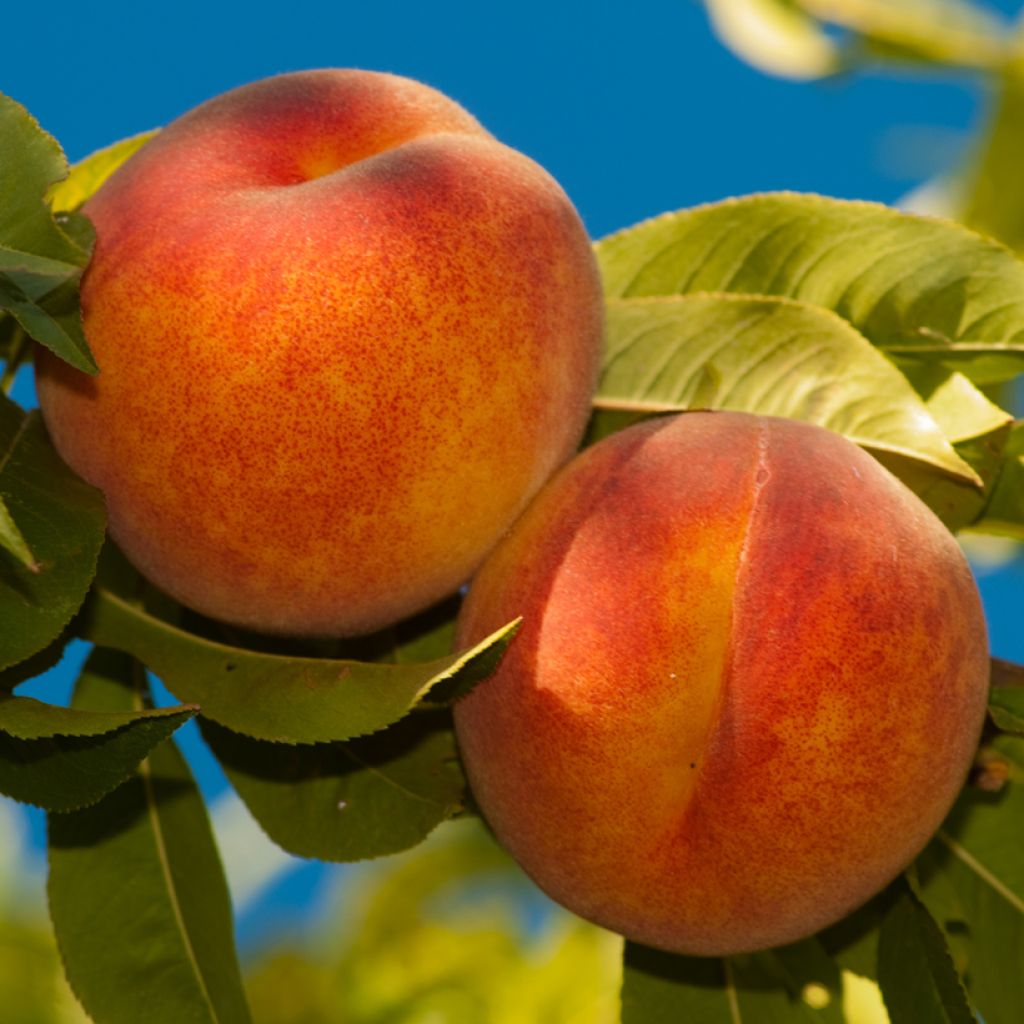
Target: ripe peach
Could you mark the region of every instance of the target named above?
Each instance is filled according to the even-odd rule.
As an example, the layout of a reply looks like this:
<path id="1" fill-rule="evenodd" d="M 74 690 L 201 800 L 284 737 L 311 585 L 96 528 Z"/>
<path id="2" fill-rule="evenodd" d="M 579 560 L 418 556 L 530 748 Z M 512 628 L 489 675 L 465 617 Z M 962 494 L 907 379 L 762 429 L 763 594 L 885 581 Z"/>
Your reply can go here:
<path id="1" fill-rule="evenodd" d="M 740 414 L 693 413 L 634 426 L 587 450 L 553 479 L 491 556 L 471 587 L 459 624 L 459 643 L 470 643 L 518 614 L 525 620 L 496 674 L 456 706 L 457 734 L 473 791 L 496 835 L 544 890 L 578 914 L 648 945 L 690 954 L 727 954 L 787 943 L 824 927 L 869 898 L 909 863 L 936 830 L 965 779 L 985 714 L 988 668 L 984 617 L 969 568 L 951 535 L 916 496 L 853 444 L 814 425 Z"/>
<path id="2" fill-rule="evenodd" d="M 259 630 L 309 635 L 369 632 L 423 608 L 466 580 L 543 482 L 575 450 L 587 417 L 599 359 L 602 301 L 596 267 L 582 223 L 558 184 L 533 161 L 496 141 L 461 107 L 427 86 L 384 73 L 325 70 L 284 75 L 230 91 L 178 119 L 125 164 L 85 206 L 99 239 L 81 288 L 85 331 L 101 373 L 89 380 L 42 351 L 37 364 L 40 404 L 57 447 L 74 469 L 106 492 L 112 535 L 143 572 L 172 595 L 204 613 Z"/>

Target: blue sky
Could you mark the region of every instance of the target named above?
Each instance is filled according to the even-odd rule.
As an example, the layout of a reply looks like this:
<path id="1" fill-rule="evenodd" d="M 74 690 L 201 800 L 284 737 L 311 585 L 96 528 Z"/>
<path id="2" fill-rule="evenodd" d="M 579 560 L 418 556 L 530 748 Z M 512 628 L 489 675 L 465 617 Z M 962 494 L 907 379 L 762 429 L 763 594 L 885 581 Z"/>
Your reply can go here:
<path id="1" fill-rule="evenodd" d="M 658 212 L 734 194 L 784 188 L 888 201 L 950 161 L 960 138 L 977 122 L 981 89 L 965 75 L 915 79 L 909 74 L 859 75 L 828 84 L 806 85 L 770 79 L 742 65 L 712 39 L 702 6 L 695 0 L 638 0 L 630 6 L 605 0 L 527 0 L 503 6 L 467 2 L 335 4 L 295 0 L 284 9 L 202 4 L 189 0 L 169 8 L 111 2 L 83 10 L 61 1 L 47 7 L 47 37 L 33 46 L 8 47 L 0 74 L 0 88 L 29 107 L 74 160 L 111 141 L 167 121 L 214 94 L 247 81 L 282 71 L 319 66 L 351 66 L 391 71 L 422 79 L 464 103 L 497 137 L 534 157 L 553 173 L 574 199 L 596 237 Z"/>
<path id="2" fill-rule="evenodd" d="M 985 119 L 985 85 L 965 75 L 916 76 L 906 72 L 862 73 L 829 83 L 799 84 L 771 79 L 743 65 L 717 43 L 696 0 L 636 0 L 630 5 L 603 0 L 588 3 L 527 0 L 504 6 L 473 2 L 324 4 L 305 0 L 264 8 L 187 1 L 174 5 L 99 4 L 87 9 L 61 1 L 47 6 L 45 24 L 24 5 L 6 14 L 8 43 L 0 71 L 0 89 L 27 106 L 75 159 L 125 136 L 165 123 L 210 96 L 268 74 L 311 67 L 349 66 L 391 71 L 424 80 L 459 100 L 499 138 L 538 160 L 562 182 L 595 238 L 659 212 L 755 191 L 786 189 L 893 202 L 931 176 L 954 168 L 970 135 Z M 1024 642 L 1014 620 L 1024 573 L 1019 565 L 981 574 L 996 653 L 1024 661 Z M 307 906 L 321 876 L 310 867 L 254 908 L 249 928 L 281 923 L 294 909 Z M 217 793 L 224 784 L 194 740 L 189 743 L 207 789 Z M 1020 3 L 1007 0 L 995 6 L 1014 12 Z M 53 685 L 66 686 L 68 671 Z"/>

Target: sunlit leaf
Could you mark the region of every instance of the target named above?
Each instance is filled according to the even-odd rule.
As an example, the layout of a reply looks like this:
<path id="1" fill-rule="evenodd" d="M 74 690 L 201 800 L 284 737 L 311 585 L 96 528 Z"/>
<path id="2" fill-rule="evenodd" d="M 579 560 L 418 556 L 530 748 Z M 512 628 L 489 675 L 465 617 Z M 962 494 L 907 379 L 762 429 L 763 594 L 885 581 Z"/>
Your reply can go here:
<path id="1" fill-rule="evenodd" d="M 232 730 L 254 738 L 284 743 L 316 743 L 347 739 L 381 729 L 403 717 L 430 693 L 432 699 L 452 699 L 492 673 L 518 625 L 510 624 L 470 650 L 420 664 L 368 663 L 267 654 L 202 638 L 161 621 L 104 588 L 96 588 L 81 626 L 89 640 L 130 653 L 152 669 L 182 702 L 201 704 L 204 716 Z"/>
<path id="2" fill-rule="evenodd" d="M 1020 170 L 1024 162 L 1024 52 L 1004 66 L 998 79 L 998 90 L 994 115 L 984 134 L 975 165 L 966 177 L 966 195 L 962 205 L 962 219 L 971 226 L 1000 240 L 1016 251 L 1024 251 L 1024 188 L 1021 184 Z"/>
<path id="3" fill-rule="evenodd" d="M 0 668 L 14 664 L 46 646 L 59 635 L 81 605 L 93 577 L 105 527 L 105 508 L 100 492 L 81 481 L 64 465 L 48 440 L 38 412 L 26 413 L 0 394 L 0 497 L 31 554 L 35 565 L 31 568 L 0 549 Z"/>
<path id="4" fill-rule="evenodd" d="M 155 129 L 126 138 L 93 153 L 73 165 L 67 177 L 52 188 L 49 193 L 50 205 L 54 211 L 72 211 L 77 209 L 130 157 L 158 133 Z"/>
<path id="5" fill-rule="evenodd" d="M 969 0 L 795 0 L 801 9 L 827 22 L 848 29 L 862 39 L 871 50 L 884 57 L 971 68 L 989 69 L 999 65 L 1007 53 L 1005 24 Z"/>
<path id="6" fill-rule="evenodd" d="M 788 300 L 737 295 L 696 293 L 683 296 L 608 301 L 606 358 L 595 402 L 600 407 L 663 413 L 693 408 L 729 409 L 805 420 L 833 430 L 872 450 L 897 453 L 927 464 L 930 468 L 980 486 L 980 481 L 954 450 L 907 379 L 847 322 L 826 309 Z"/>
<path id="7" fill-rule="evenodd" d="M 183 707 L 108 712 L 56 707 L 28 697 L 17 697 L 0 692 L 0 793 L 54 811 L 66 811 L 92 804 L 132 775 L 148 752 L 195 714 L 197 708 Z M 114 652 L 96 650 L 86 664 L 83 675 L 122 678 L 131 670 L 128 657 Z M 86 678 L 82 686 L 92 685 Z"/>
<path id="8" fill-rule="evenodd" d="M 942 365 L 983 383 L 1005 380 L 1024 370 L 1024 265 L 1007 249 L 952 222 L 917 217 L 874 204 L 795 194 L 772 194 L 747 197 L 661 216 L 603 239 L 595 245 L 609 298 L 721 292 L 789 297 L 837 312 L 884 352 L 911 365 Z"/>
<path id="9" fill-rule="evenodd" d="M 415 845 L 461 806 L 465 788 L 448 716 L 440 712 L 411 715 L 382 732 L 346 742 L 305 746 L 288 746 L 250 739 L 201 719 L 202 732 L 243 801 L 269 837 L 286 850 L 299 856 L 346 862 L 393 853 Z"/>
<path id="10" fill-rule="evenodd" d="M 89 808 L 48 816 L 50 872 L 48 886 L 49 905 L 67 977 L 79 1000 L 94 1019 L 109 1024 L 182 1024 L 245 1024 L 250 1018 L 240 980 L 227 887 L 201 797 L 172 739 L 157 746 L 135 776 Z M 73 705 L 88 710 L 125 713 L 144 710 L 142 696 L 129 680 L 87 674 L 77 687 Z"/>
<path id="11" fill-rule="evenodd" d="M 924 471 L 917 465 L 896 454 L 879 456 L 880 460 L 922 498 L 953 532 L 976 524 L 992 492 L 1003 465 L 1004 453 L 1012 425 L 1012 416 L 993 402 L 964 375 L 936 366 L 913 369 L 907 377 L 925 402 L 926 408 L 943 433 L 953 444 L 958 456 L 972 468 L 982 482 L 982 489 Z"/>
<path id="12" fill-rule="evenodd" d="M 940 367 L 926 367 L 907 373 L 908 380 L 925 401 L 927 410 L 949 441 L 957 443 L 992 434 L 1012 424 L 1013 415 L 996 404 L 965 376 L 958 372 L 952 372 Z"/>
<path id="13" fill-rule="evenodd" d="M 905 882 L 896 886 L 897 895 L 887 910 L 882 922 L 878 946 L 878 980 L 892 1024 L 974 1024 L 974 1019 L 941 930 L 927 909 Z"/>
<path id="14" fill-rule="evenodd" d="M 830 75 L 839 70 L 841 63 L 837 45 L 817 22 L 790 0 L 704 0 L 712 26 L 721 41 L 743 60 L 767 73 L 795 79 L 812 79 Z"/>

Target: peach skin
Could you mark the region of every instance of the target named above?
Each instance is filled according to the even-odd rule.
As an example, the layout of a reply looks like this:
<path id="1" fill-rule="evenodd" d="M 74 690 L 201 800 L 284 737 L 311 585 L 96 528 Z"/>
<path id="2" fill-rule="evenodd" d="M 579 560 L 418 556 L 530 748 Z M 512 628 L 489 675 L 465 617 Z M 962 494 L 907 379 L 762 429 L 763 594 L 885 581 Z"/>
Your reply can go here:
<path id="1" fill-rule="evenodd" d="M 66 462 L 107 494 L 111 534 L 141 571 L 177 599 L 208 615 L 261 631 L 301 635 L 346 635 L 372 631 L 414 613 L 462 585 L 549 475 L 575 451 L 587 418 L 599 360 L 603 307 L 597 270 L 583 225 L 563 191 L 539 165 L 495 140 L 462 107 L 425 85 L 387 74 L 322 69 L 274 77 L 216 97 L 174 122 L 115 173 L 84 208 L 97 230 L 96 250 L 82 282 L 83 326 L 101 373 L 88 379 L 41 350 L 37 361 L 39 398 L 47 425 Z"/>
<path id="2" fill-rule="evenodd" d="M 547 894 L 579 914 L 641 943 L 686 954 L 723 955 L 789 943 L 823 928 L 867 900 L 907 866 L 937 829 L 966 778 L 985 715 L 989 667 L 984 617 L 973 578 L 952 535 L 919 499 L 864 452 L 840 436 L 804 423 L 732 413 L 692 413 L 633 426 L 585 451 L 550 482 L 477 574 L 459 620 L 458 643 L 470 644 L 518 614 L 525 620 L 496 674 L 455 706 L 458 739 L 475 798 L 498 838 Z"/>

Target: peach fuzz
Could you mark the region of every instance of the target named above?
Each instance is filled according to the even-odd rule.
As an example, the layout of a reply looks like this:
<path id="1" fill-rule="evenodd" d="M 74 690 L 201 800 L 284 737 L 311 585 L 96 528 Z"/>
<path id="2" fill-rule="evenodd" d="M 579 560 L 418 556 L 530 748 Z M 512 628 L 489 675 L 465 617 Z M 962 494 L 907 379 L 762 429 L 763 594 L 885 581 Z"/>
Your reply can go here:
<path id="1" fill-rule="evenodd" d="M 462 107 L 425 85 L 387 74 L 322 69 L 279 76 L 234 90 L 195 109 L 166 128 L 112 176 L 84 208 L 98 232 L 95 254 L 82 283 L 84 328 L 101 373 L 88 379 L 41 350 L 37 361 L 39 397 L 46 423 L 66 462 L 107 494 L 111 534 L 141 571 L 172 596 L 206 614 L 264 632 L 339 636 L 373 631 L 421 609 L 462 585 L 549 475 L 575 451 L 587 418 L 599 360 L 603 308 L 598 274 L 585 230 L 565 193 L 539 165 L 495 140 Z"/>
<path id="2" fill-rule="evenodd" d="M 494 833 L 544 891 L 578 914 L 641 943 L 685 954 L 722 955 L 782 945 L 820 930 L 870 898 L 912 860 L 940 825 L 966 778 L 984 719 L 989 669 L 985 623 L 973 577 L 953 537 L 917 497 L 855 445 L 816 426 L 741 414 L 693 413 L 634 426 L 583 452 L 545 488 L 477 575 L 460 616 L 458 643 L 469 644 L 519 614 L 525 619 L 498 670 L 455 707 L 457 734 L 473 792 Z"/>

